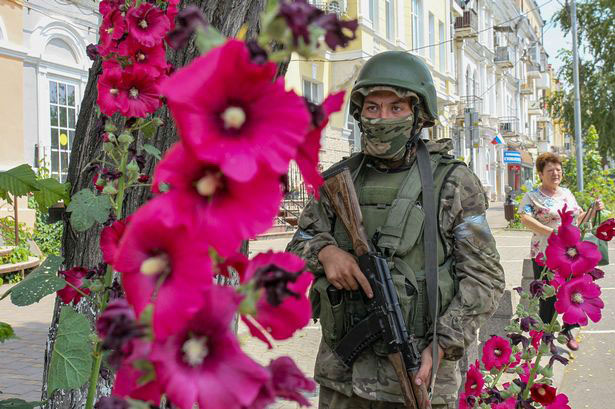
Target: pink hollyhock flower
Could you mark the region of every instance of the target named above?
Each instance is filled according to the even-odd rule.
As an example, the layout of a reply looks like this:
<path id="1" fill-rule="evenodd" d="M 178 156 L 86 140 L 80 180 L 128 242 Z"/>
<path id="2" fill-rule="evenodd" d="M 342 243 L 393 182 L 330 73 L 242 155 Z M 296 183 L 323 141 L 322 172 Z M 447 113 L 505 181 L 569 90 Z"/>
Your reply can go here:
<path id="1" fill-rule="evenodd" d="M 539 348 L 541 343 L 542 337 L 544 335 L 544 331 L 542 331 L 530 330 L 529 332 L 531 339 L 531 344 L 537 352 Z"/>
<path id="2" fill-rule="evenodd" d="M 481 395 L 485 382 L 482 374 L 480 370 L 480 365 L 477 359 L 476 362 L 471 365 L 466 375 L 466 381 L 464 386 L 465 394 L 469 395 L 473 395 L 478 397 Z"/>
<path id="3" fill-rule="evenodd" d="M 122 78 L 122 73 L 121 69 L 107 69 L 109 70 L 104 70 L 97 84 L 98 90 L 97 103 L 101 111 L 104 115 L 111 116 L 120 110 L 119 105 L 119 100 L 123 85 Z"/>
<path id="4" fill-rule="evenodd" d="M 269 167 L 277 174 L 286 174 L 290 159 L 295 157 L 298 146 L 302 144 L 309 126 L 310 116 L 302 98 L 291 91 L 286 91 L 283 78 L 274 81 L 277 66 L 273 63 L 256 64 L 250 63 L 250 52 L 242 41 L 230 40 L 222 46 L 215 48 L 203 56 L 197 58 L 188 66 L 178 71 L 162 84 L 162 92 L 175 119 L 183 141 L 196 157 L 204 161 L 218 163 L 224 175 L 239 181 L 247 181 L 253 178 L 259 170 L 259 162 Z"/>
<path id="5" fill-rule="evenodd" d="M 596 232 L 596 237 L 601 240 L 608 241 L 612 240 L 615 235 L 615 219 L 611 218 L 601 223 Z"/>
<path id="6" fill-rule="evenodd" d="M 532 362 L 531 367 L 528 363 L 524 363 L 520 366 L 524 371 L 524 373 L 519 375 L 519 379 L 523 382 L 527 384 L 529 382 L 529 378 L 531 374 L 531 369 L 533 369 L 535 365 Z"/>
<path id="7" fill-rule="evenodd" d="M 564 394 L 560 394 L 558 395 L 557 395 L 552 403 L 546 406 L 546 409 L 571 409 L 569 405 L 568 404 L 569 400 L 567 396 Z"/>
<path id="8" fill-rule="evenodd" d="M 169 18 L 165 15 L 164 11 L 149 3 L 142 3 L 139 7 L 130 9 L 126 16 L 128 30 L 131 36 L 138 42 L 147 47 L 151 47 L 160 44 L 170 29 L 170 23 Z"/>
<path id="9" fill-rule="evenodd" d="M 143 378 L 151 378 L 139 364 L 146 361 L 151 350 L 151 343 L 138 339 L 133 339 L 130 343 L 130 352 L 124 360 L 117 373 L 112 391 L 113 395 L 121 397 L 128 397 L 144 401 L 159 406 L 161 397 L 164 392 L 158 380 L 142 381 Z"/>
<path id="10" fill-rule="evenodd" d="M 543 253 L 539 253 L 535 258 L 535 263 L 542 267 L 543 267 L 546 265 L 546 261 Z"/>
<path id="11" fill-rule="evenodd" d="M 323 130 L 329 122 L 329 117 L 332 113 L 340 111 L 343 104 L 345 91 L 343 91 L 329 95 L 320 107 L 307 102 L 313 110 L 312 117 L 312 121 L 313 127 L 307 135 L 304 143 L 300 145 L 295 160 L 303 176 L 304 182 L 309 193 L 314 195 L 317 200 L 319 197 L 319 188 L 322 184 L 323 180 L 318 170 L 319 155 L 321 144 L 321 134 Z"/>
<path id="12" fill-rule="evenodd" d="M 129 37 L 119 45 L 118 51 L 121 56 L 128 57 L 133 64 L 142 66 L 146 70 L 150 71 L 151 77 L 156 77 L 165 71 L 167 66 L 165 46 L 161 43 L 151 47 L 144 46 L 132 37 Z"/>
<path id="13" fill-rule="evenodd" d="M 126 24 L 123 13 L 118 9 L 114 9 L 104 16 L 103 20 L 99 29 L 100 38 L 98 47 L 97 48 L 99 52 L 102 56 L 106 56 L 117 47 L 117 42 L 123 37 L 126 30 Z"/>
<path id="14" fill-rule="evenodd" d="M 123 0 L 102 0 L 99 5 L 99 11 L 103 17 L 104 17 L 111 12 L 115 10 L 119 9 L 120 5 L 124 4 L 126 2 Z"/>
<path id="15" fill-rule="evenodd" d="M 149 303 L 154 302 L 153 325 L 155 334 L 160 336 L 174 332 L 194 311 L 176 308 L 179 302 L 192 303 L 196 306 L 204 288 L 212 285 L 212 277 L 208 244 L 201 234 L 190 227 L 175 222 L 178 206 L 165 195 L 151 200 L 134 213 L 120 241 L 114 260 L 114 269 L 122 274 L 122 283 L 125 290 L 127 300 L 134 308 L 138 317 Z M 151 299 L 156 293 L 156 300 Z"/>
<path id="16" fill-rule="evenodd" d="M 145 68 L 140 65 L 134 65 L 122 72 L 122 88 L 117 99 L 118 105 L 123 116 L 132 117 L 138 117 L 142 118 L 156 111 L 161 105 L 159 89 L 155 74 L 150 70 Z"/>
<path id="17" fill-rule="evenodd" d="M 104 228 L 101 232 L 100 241 L 100 245 L 103 257 L 103 261 L 107 264 L 113 265 L 116 252 L 117 252 L 120 240 L 130 219 L 130 215 L 127 218 L 115 221 L 111 225 Z"/>
<path id="18" fill-rule="evenodd" d="M 173 30 L 175 27 L 175 19 L 178 14 L 179 10 L 178 8 L 179 0 L 169 0 L 167 6 L 166 11 L 166 15 L 168 18 L 170 22 L 170 30 Z"/>
<path id="19" fill-rule="evenodd" d="M 304 397 L 301 391 L 315 391 L 316 384 L 305 376 L 296 365 L 290 357 L 283 356 L 271 361 L 267 368 L 271 375 L 271 380 L 262 387 L 257 397 L 250 407 L 252 409 L 263 409 L 275 401 L 276 397 L 297 402 L 301 407 L 306 406 L 310 406 L 310 402 Z"/>
<path id="20" fill-rule="evenodd" d="M 580 241 L 581 233 L 577 227 L 570 225 L 563 225 L 558 228 L 557 234 L 553 233 L 548 237 L 548 245 L 546 250 L 547 264 L 549 269 L 559 272 L 567 278 L 572 275 L 579 276 L 592 270 L 598 263 L 601 259 L 601 254 L 595 244 L 587 241 Z"/>
<path id="21" fill-rule="evenodd" d="M 556 388 L 546 384 L 535 384 L 531 386 L 530 392 L 531 396 L 534 401 L 539 403 L 544 406 L 545 406 L 554 402 L 556 395 Z"/>
<path id="22" fill-rule="evenodd" d="M 76 306 L 82 298 L 82 294 L 72 287 L 79 288 L 82 293 L 89 295 L 91 290 L 87 288 L 82 288 L 83 280 L 89 271 L 89 270 L 82 267 L 74 267 L 68 270 L 58 272 L 59 275 L 73 286 L 67 285 L 62 289 L 57 291 L 57 295 L 64 304 L 70 304 L 72 301 Z"/>
<path id="23" fill-rule="evenodd" d="M 260 339 L 271 347 L 271 344 L 263 332 L 267 332 L 274 339 L 281 340 L 289 338 L 297 330 L 307 325 L 311 316 L 311 308 L 310 303 L 306 296 L 307 289 L 311 283 L 313 278 L 311 273 L 305 271 L 305 262 L 293 253 L 268 252 L 259 254 L 251 260 L 245 272 L 241 276 L 241 283 L 247 283 L 253 280 L 256 290 L 262 292 L 254 308 L 244 307 L 249 311 L 242 311 L 242 319 L 249 329 L 252 335 Z M 251 319 L 259 323 L 262 330 L 255 325 Z"/>
<path id="24" fill-rule="evenodd" d="M 563 284 L 559 289 L 556 295 L 555 309 L 558 313 L 563 314 L 562 320 L 567 324 L 578 324 L 585 327 L 588 323 L 588 317 L 594 322 L 598 322 L 601 318 L 601 310 L 604 306 L 603 302 L 599 297 L 601 293 L 600 287 L 594 283 L 590 275 L 584 275 Z"/>
<path id="25" fill-rule="evenodd" d="M 203 290 L 199 309 L 183 328 L 165 338 L 155 340 L 150 357 L 156 371 L 156 379 L 161 383 L 169 400 L 180 409 L 192 409 L 196 402 L 202 408 L 217 408 L 238 409 L 250 406 L 256 399 L 263 385 L 270 381 L 269 372 L 244 354 L 239 345 L 237 338 L 231 330 L 231 322 L 240 302 L 240 296 L 231 288 L 212 285 Z"/>
<path id="26" fill-rule="evenodd" d="M 572 210 L 568 210 L 568 205 L 564 204 L 563 208 L 561 210 L 557 210 L 561 220 L 561 226 L 567 226 L 572 225 L 574 221 L 574 217 L 573 212 Z"/>
<path id="27" fill-rule="evenodd" d="M 553 278 L 549 281 L 549 285 L 553 286 L 555 290 L 556 290 L 562 285 L 566 282 L 566 277 L 559 272 L 555 271 Z"/>
<path id="28" fill-rule="evenodd" d="M 154 191 L 159 192 L 160 183 L 170 184 L 170 192 L 166 195 L 172 195 L 174 206 L 185 211 L 178 210 L 177 215 L 182 218 L 183 222 L 208 235 L 211 244 L 224 256 L 236 251 L 242 240 L 250 238 L 269 229 L 278 211 L 282 193 L 278 178 L 266 169 L 260 172 L 248 183 L 234 180 L 222 172 L 215 162 L 203 162 L 196 159 L 182 143 L 178 143 L 169 150 L 156 168 L 153 181 Z M 224 234 L 218 233 L 224 230 Z"/>
<path id="29" fill-rule="evenodd" d="M 491 409 L 515 409 L 516 407 L 516 399 L 515 397 L 511 397 L 509 398 L 503 402 L 499 403 L 495 403 L 491 404 Z"/>
<path id="30" fill-rule="evenodd" d="M 493 368 L 500 370 L 509 364 L 512 350 L 509 342 L 507 339 L 494 335 L 486 342 L 483 348 L 483 352 L 482 361 L 486 370 L 490 370 Z"/>
<path id="31" fill-rule="evenodd" d="M 94 176 L 92 181 L 96 190 L 100 192 L 104 189 L 104 186 L 102 182 L 102 179 L 100 178 L 98 173 L 97 172 Z M 101 180 L 101 184 L 98 183 L 99 179 Z"/>
<path id="32" fill-rule="evenodd" d="M 519 352 L 514 355 L 515 361 L 509 365 L 509 368 L 516 368 L 521 362 L 521 352 Z"/>

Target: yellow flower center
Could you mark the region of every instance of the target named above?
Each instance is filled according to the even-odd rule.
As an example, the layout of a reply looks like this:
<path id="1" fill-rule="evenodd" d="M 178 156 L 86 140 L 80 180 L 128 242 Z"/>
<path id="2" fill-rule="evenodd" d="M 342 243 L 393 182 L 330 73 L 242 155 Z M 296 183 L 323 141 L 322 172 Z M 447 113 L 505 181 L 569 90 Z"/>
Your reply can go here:
<path id="1" fill-rule="evenodd" d="M 147 20 L 143 19 L 139 22 L 139 26 L 143 29 L 146 29 L 148 26 Z"/>
<path id="2" fill-rule="evenodd" d="M 584 299 L 581 293 L 574 293 L 571 298 L 572 302 L 576 304 L 582 304 L 584 301 Z"/>
<path id="3" fill-rule="evenodd" d="M 544 396 L 546 394 L 546 390 L 542 387 L 538 388 L 537 390 L 539 394 Z"/>
<path id="4" fill-rule="evenodd" d="M 143 53 L 139 52 L 136 57 L 137 57 L 138 60 L 141 61 L 145 60 L 146 56 Z"/>
<path id="5" fill-rule="evenodd" d="M 184 361 L 190 365 L 194 367 L 200 365 L 207 356 L 209 354 L 209 350 L 207 346 L 207 341 L 209 339 L 205 336 L 200 337 L 193 337 L 187 340 L 182 346 L 182 350 L 184 354 Z"/>
<path id="6" fill-rule="evenodd" d="M 117 88 L 113 88 L 109 91 L 110 93 L 110 94 L 115 96 L 116 95 L 120 92 L 119 91 Z"/>
<path id="7" fill-rule="evenodd" d="M 212 196 L 218 188 L 219 184 L 219 173 L 208 173 L 197 181 L 195 186 L 197 191 L 201 196 L 208 197 Z"/>
<path id="8" fill-rule="evenodd" d="M 106 31 L 108 34 L 112 34 L 114 30 L 114 28 L 112 27 L 110 27 L 106 29 Z"/>
<path id="9" fill-rule="evenodd" d="M 130 89 L 129 93 L 132 98 L 137 98 L 139 95 L 139 90 L 136 88 L 134 87 Z"/>
<path id="10" fill-rule="evenodd" d="M 500 356 L 502 355 L 502 351 L 499 349 L 495 349 L 494 351 L 494 355 L 499 357 Z"/>
<path id="11" fill-rule="evenodd" d="M 566 252 L 569 257 L 572 258 L 576 257 L 578 254 L 578 252 L 576 248 L 574 247 L 570 247 L 572 248 L 568 248 Z"/>
<path id="12" fill-rule="evenodd" d="M 160 255 L 151 257 L 143 261 L 140 268 L 142 274 L 149 276 L 156 276 L 170 271 L 170 264 L 168 256 L 165 253 Z"/>
<path id="13" fill-rule="evenodd" d="M 221 116 L 224 122 L 225 129 L 233 128 L 231 129 L 240 129 L 243 124 L 245 123 L 246 117 L 245 113 L 243 109 L 239 107 L 235 107 L 231 106 L 224 111 Z"/>

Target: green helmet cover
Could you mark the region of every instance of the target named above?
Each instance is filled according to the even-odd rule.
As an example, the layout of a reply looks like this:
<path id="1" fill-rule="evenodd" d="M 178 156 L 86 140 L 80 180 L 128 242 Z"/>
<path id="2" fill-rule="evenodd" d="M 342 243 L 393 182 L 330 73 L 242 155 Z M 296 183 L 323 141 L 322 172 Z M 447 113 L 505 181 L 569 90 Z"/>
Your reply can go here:
<path id="1" fill-rule="evenodd" d="M 433 126 L 437 117 L 437 97 L 431 74 L 425 63 L 418 57 L 403 51 L 386 51 L 371 57 L 362 68 L 354 85 L 351 94 L 360 89 L 375 86 L 391 86 L 409 90 L 417 94 L 420 98 L 423 109 L 429 119 L 423 124 L 424 128 Z M 351 99 L 350 113 L 362 109 Z"/>

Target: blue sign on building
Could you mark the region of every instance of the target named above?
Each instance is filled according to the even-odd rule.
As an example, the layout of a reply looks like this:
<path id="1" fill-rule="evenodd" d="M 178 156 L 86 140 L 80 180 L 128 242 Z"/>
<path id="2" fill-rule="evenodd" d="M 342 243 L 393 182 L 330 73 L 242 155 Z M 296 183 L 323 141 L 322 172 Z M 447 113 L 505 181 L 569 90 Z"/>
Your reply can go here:
<path id="1" fill-rule="evenodd" d="M 508 163 L 519 164 L 522 162 L 521 159 L 521 153 L 516 151 L 504 151 L 504 158 L 503 156 L 504 163 Z"/>

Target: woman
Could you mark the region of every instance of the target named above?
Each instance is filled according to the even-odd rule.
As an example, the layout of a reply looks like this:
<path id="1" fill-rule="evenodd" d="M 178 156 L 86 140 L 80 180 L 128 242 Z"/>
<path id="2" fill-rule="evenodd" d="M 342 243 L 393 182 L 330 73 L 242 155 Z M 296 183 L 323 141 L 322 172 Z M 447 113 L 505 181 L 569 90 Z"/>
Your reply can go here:
<path id="1" fill-rule="evenodd" d="M 536 159 L 536 167 L 541 183 L 538 188 L 526 193 L 519 206 L 521 223 L 533 232 L 531 243 L 530 256 L 533 260 L 534 278 L 539 279 L 543 269 L 536 261 L 537 257 L 545 252 L 550 234 L 561 224 L 561 219 L 558 213 L 566 204 L 568 210 L 573 212 L 574 220 L 585 220 L 586 215 L 590 217 L 586 220 L 591 220 L 594 210 L 603 210 L 605 205 L 598 199 L 593 211 L 589 216 L 578 204 L 574 196 L 569 189 L 560 186 L 562 179 L 562 164 L 559 156 L 553 153 L 543 153 Z M 540 301 L 540 316 L 543 322 L 550 322 L 555 312 L 555 296 L 548 299 Z M 575 349 L 579 346 L 574 339 L 567 344 L 571 349 Z"/>

